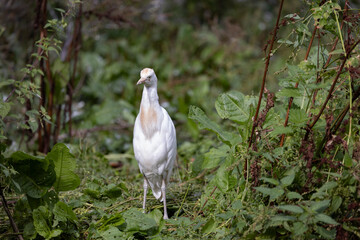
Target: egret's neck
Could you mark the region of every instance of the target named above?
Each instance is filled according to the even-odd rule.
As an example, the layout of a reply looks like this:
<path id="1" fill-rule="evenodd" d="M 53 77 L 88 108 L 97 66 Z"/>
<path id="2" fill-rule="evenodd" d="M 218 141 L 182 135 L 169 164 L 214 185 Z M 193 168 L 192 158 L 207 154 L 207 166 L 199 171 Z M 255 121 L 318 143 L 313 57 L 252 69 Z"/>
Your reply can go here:
<path id="1" fill-rule="evenodd" d="M 154 85 L 150 86 L 144 86 L 141 103 L 141 107 L 144 108 L 154 107 L 159 106 L 159 98 L 157 92 L 157 87 L 156 82 Z"/>

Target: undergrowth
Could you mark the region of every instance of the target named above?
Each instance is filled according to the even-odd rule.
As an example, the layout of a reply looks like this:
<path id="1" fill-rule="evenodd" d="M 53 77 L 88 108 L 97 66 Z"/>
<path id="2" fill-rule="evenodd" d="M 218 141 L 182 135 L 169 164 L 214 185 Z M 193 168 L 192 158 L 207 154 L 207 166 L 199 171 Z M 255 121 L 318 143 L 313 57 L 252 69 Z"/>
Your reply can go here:
<path id="1" fill-rule="evenodd" d="M 103 46 L 102 53 L 108 53 L 113 47 L 121 49 L 123 63 L 115 63 L 104 70 L 107 59 L 87 51 L 80 57 L 78 75 L 86 75 L 89 80 L 77 105 L 82 101 L 92 103 L 84 108 L 77 106 L 78 118 L 61 117 L 47 108 L 57 109 L 60 113 L 72 105 L 72 88 L 82 78 L 52 79 L 61 83 L 52 93 L 51 83 L 45 92 L 40 91 L 46 75 L 46 61 L 54 61 L 52 67 L 56 71 L 63 72 L 78 61 L 62 62 L 48 56 L 57 53 L 62 31 L 66 28 L 66 17 L 79 15 L 82 9 L 77 7 L 66 12 L 60 9 L 61 21 L 50 21 L 40 30 L 51 29 L 55 35 L 43 36 L 36 46 L 38 50 L 34 57 L 34 62 L 23 69 L 25 76 L 21 81 L 10 80 L 0 83 L 2 87 L 11 87 L 12 91 L 0 104 L 1 138 L 12 138 L 13 127 L 6 128 L 11 120 L 31 139 L 39 138 L 38 152 L 15 151 L 6 139 L 0 145 L 0 171 L 2 206 L 6 211 L 0 214 L 0 237 L 11 239 L 249 239 L 360 239 L 360 233 L 360 182 L 359 61 L 359 12 L 351 8 L 349 1 L 340 4 L 333 1 L 306 2 L 308 11 L 302 15 L 296 13 L 283 16 L 280 8 L 278 21 L 264 50 L 266 54 L 261 96 L 248 95 L 236 90 L 235 63 L 225 64 L 226 56 L 233 56 L 231 52 L 225 52 L 214 35 L 204 31 L 197 34 L 198 45 L 194 44 L 193 52 L 202 51 L 202 60 L 222 71 L 207 71 L 201 61 L 188 55 L 182 57 L 192 63 L 179 69 L 179 76 L 191 74 L 200 83 L 187 85 L 187 95 L 174 97 L 178 109 L 168 109 L 178 122 L 179 135 L 182 140 L 178 148 L 178 158 L 168 191 L 169 220 L 162 220 L 162 204 L 149 196 L 150 213 L 144 214 L 141 209 L 143 180 L 132 152 L 129 138 L 136 110 L 129 102 L 136 102 L 134 86 L 126 85 L 119 76 L 125 77 L 136 74 L 127 72 L 122 64 L 132 68 L 141 61 L 149 62 L 157 53 L 149 51 L 145 60 L 125 62 L 145 49 L 138 49 L 128 40 Z M 86 137 L 91 131 L 72 131 L 72 120 L 75 126 L 117 126 L 121 134 L 111 132 L 91 139 Z M 186 103 L 198 103 L 217 88 L 210 88 L 209 81 L 215 81 L 214 86 L 221 85 L 229 80 L 224 88 L 231 91 L 220 94 L 212 107 L 209 100 L 200 107 L 193 105 L 187 108 Z M 282 47 L 292 49 L 285 64 L 275 73 L 269 72 L 269 65 Z M 195 32 L 190 26 L 184 26 L 177 31 L 179 43 L 191 45 L 187 37 Z M 179 60 L 163 58 L 157 64 L 164 66 L 163 79 L 174 71 L 170 62 Z M 275 93 L 266 88 L 269 77 L 278 81 L 280 90 Z M 25 116 L 13 112 L 17 102 L 28 105 Z M 68 125 L 64 136 L 55 130 L 61 121 Z M 100 48 L 105 40 L 100 38 L 98 43 L 90 41 L 86 44 Z M 55 142 L 69 139 L 73 136 L 80 139 L 67 144 Z M 286 30 L 290 34 L 278 40 L 278 32 Z M 166 99 L 171 97 L 163 88 L 159 90 Z M 111 81 L 113 75 L 120 78 L 115 83 Z M 116 94 L 121 94 L 126 101 L 117 99 Z M 117 143 L 110 142 L 109 138 L 117 138 Z M 183 129 L 188 129 L 189 134 L 184 134 Z M 174 52 L 182 53 L 181 47 Z M 120 111 L 111 111 L 114 106 Z M 210 111 L 215 106 L 216 113 Z"/>

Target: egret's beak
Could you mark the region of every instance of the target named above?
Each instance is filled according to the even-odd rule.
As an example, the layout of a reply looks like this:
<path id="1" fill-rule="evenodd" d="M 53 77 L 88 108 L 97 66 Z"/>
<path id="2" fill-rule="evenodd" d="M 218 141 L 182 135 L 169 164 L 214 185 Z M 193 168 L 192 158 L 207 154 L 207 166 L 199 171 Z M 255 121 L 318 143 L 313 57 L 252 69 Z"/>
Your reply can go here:
<path id="1" fill-rule="evenodd" d="M 136 85 L 138 85 L 143 84 L 146 80 L 146 78 L 140 78 L 137 83 Z"/>

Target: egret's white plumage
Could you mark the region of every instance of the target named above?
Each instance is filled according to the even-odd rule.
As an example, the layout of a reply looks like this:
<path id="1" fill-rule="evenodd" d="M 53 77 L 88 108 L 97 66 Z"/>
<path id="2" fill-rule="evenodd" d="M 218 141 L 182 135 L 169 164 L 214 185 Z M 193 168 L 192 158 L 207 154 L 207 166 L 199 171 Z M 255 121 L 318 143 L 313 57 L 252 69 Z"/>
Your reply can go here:
<path id="1" fill-rule="evenodd" d="M 175 127 L 170 117 L 167 112 L 159 103 L 157 91 L 157 78 L 153 69 L 145 68 L 140 73 L 141 78 L 136 85 L 144 84 L 141 103 L 140 107 L 140 111 L 135 121 L 134 130 L 133 145 L 135 157 L 139 165 L 140 170 L 144 177 L 144 196 L 143 209 L 145 210 L 147 189 L 149 184 L 153 192 L 154 196 L 164 202 L 164 219 L 168 219 L 166 203 L 166 190 L 176 157 L 177 152 Z"/>

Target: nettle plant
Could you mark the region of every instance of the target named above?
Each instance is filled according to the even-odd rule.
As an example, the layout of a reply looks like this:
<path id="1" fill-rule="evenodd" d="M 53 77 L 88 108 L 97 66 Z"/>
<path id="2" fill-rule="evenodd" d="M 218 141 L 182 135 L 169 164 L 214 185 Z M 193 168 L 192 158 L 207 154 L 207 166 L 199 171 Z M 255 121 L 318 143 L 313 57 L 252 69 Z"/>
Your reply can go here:
<path id="1" fill-rule="evenodd" d="M 59 14 L 59 18 L 46 21 L 47 11 L 46 1 L 39 1 L 37 20 L 40 39 L 34 43 L 36 50 L 30 57 L 30 63 L 21 69 L 21 79 L 17 80 L 11 79 L 1 81 L 0 86 L 1 92 L 8 92 L 0 102 L 0 149 L 0 192 L 2 199 L 2 206 L 5 210 L 15 234 L 19 238 L 33 239 L 41 237 L 47 239 L 60 236 L 73 237 L 80 237 L 76 231 L 78 219 L 70 206 L 58 198 L 60 193 L 78 188 L 81 179 L 74 173 L 76 166 L 76 160 L 66 145 L 62 143 L 55 144 L 60 121 L 55 121 L 56 117 L 53 110 L 56 104 L 61 104 L 65 96 L 60 93 L 64 91 L 64 85 L 55 78 L 50 68 L 50 61 L 59 56 L 62 43 L 61 39 L 67 26 L 67 22 L 74 12 L 76 1 L 71 1 L 67 12 L 61 9 L 56 9 Z M 21 144 L 26 141 L 30 145 L 36 135 L 38 137 L 39 151 L 45 153 L 37 156 L 20 151 L 13 152 L 13 146 L 17 149 L 22 148 Z M 16 196 L 16 204 L 13 216 L 5 200 L 5 195 Z M 22 131 L 22 139 L 14 138 L 16 131 Z M 50 143 L 54 145 L 50 152 Z M 18 74 L 8 74 L 18 76 Z"/>
<path id="2" fill-rule="evenodd" d="M 204 157 L 193 164 L 204 169 L 217 169 L 209 179 L 201 204 L 204 215 L 219 211 L 218 218 L 211 218 L 205 226 L 212 226 L 205 231 L 209 234 L 219 235 L 223 231 L 239 236 L 247 237 L 311 239 L 323 238 L 328 239 L 349 239 L 360 237 L 359 209 L 360 205 L 360 160 L 359 156 L 360 142 L 359 102 L 360 91 L 359 12 L 350 8 L 349 0 L 341 5 L 333 1 L 308 2 L 309 12 L 304 16 L 294 13 L 286 16 L 280 21 L 281 10 L 267 51 L 263 82 L 259 98 L 245 95 L 238 91 L 221 94 L 216 101 L 215 107 L 226 128 L 208 118 L 200 108 L 192 105 L 189 110 L 189 118 L 197 122 L 200 129 L 206 129 L 215 133 L 221 142 L 220 146 L 212 148 Z M 285 67 L 278 72 L 280 90 L 274 94 L 265 89 L 265 81 L 270 58 L 281 46 L 293 49 Z M 277 40 L 278 46 L 273 49 L 277 32 L 290 27 L 290 33 L 286 38 Z M 266 95 L 266 100 L 262 100 L 262 94 Z"/>

